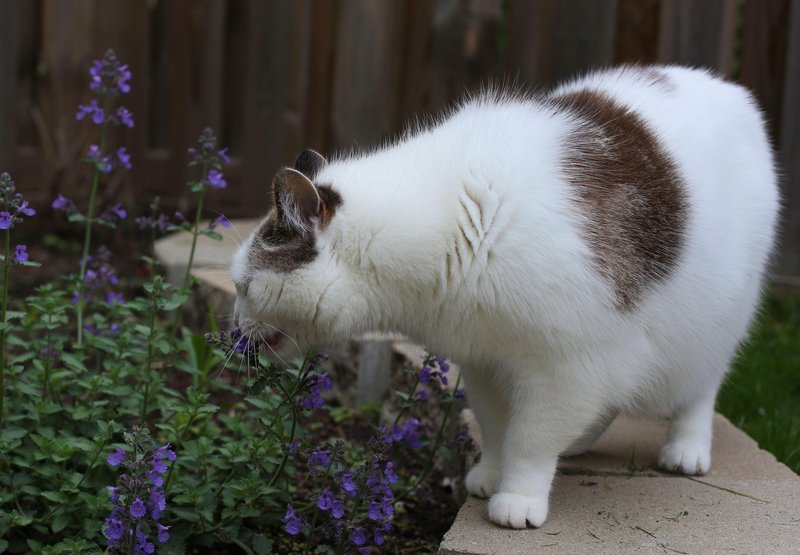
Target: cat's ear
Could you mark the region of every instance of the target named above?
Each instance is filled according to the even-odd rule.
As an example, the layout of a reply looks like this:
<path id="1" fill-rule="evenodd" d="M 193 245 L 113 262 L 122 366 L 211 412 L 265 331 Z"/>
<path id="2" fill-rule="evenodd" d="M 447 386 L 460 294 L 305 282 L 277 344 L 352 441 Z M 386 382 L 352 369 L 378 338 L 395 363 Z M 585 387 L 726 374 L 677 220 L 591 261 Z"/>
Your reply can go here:
<path id="1" fill-rule="evenodd" d="M 326 159 L 319 153 L 311 149 L 304 149 L 296 158 L 294 168 L 312 180 L 314 179 L 321 169 L 325 167 L 328 163 Z"/>
<path id="2" fill-rule="evenodd" d="M 303 232 L 309 231 L 313 225 L 312 219 L 319 216 L 321 204 L 319 193 L 309 178 L 299 171 L 289 168 L 282 168 L 275 175 L 273 181 L 273 200 L 279 219 L 291 227 Z"/>

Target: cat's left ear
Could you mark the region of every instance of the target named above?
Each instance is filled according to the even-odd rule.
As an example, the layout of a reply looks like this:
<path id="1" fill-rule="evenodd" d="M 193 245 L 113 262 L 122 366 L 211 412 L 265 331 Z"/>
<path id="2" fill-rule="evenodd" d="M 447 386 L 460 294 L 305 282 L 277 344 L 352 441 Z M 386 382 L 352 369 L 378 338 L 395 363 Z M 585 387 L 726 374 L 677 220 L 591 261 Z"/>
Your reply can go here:
<path id="1" fill-rule="evenodd" d="M 305 149 L 297 156 L 294 165 L 295 169 L 303 174 L 311 180 L 313 180 L 316 176 L 328 163 L 326 159 L 319 153 L 311 149 Z"/>
<path id="2" fill-rule="evenodd" d="M 305 233 L 313 227 L 313 218 L 319 217 L 321 205 L 319 193 L 309 178 L 299 171 L 289 168 L 282 168 L 276 174 L 273 180 L 273 198 L 278 218 L 291 227 Z"/>

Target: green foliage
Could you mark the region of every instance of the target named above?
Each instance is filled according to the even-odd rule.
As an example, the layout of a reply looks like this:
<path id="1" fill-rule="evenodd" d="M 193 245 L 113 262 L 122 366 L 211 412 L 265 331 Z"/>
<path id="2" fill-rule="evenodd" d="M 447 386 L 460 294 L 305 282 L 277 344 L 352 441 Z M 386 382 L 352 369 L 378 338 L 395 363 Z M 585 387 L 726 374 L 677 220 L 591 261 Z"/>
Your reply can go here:
<path id="1" fill-rule="evenodd" d="M 781 298 L 773 298 L 766 301 L 748 343 L 743 348 L 726 383 L 723 387 L 718 400 L 718 410 L 757 441 L 761 447 L 773 453 L 778 459 L 800 474 L 800 365 L 800 296 L 788 296 Z"/>

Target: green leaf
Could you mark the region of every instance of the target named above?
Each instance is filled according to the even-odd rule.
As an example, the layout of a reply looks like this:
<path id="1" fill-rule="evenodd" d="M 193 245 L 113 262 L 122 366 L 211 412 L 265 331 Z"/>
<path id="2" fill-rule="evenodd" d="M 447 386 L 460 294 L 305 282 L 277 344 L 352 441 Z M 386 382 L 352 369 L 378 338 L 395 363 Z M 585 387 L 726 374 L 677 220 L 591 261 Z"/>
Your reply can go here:
<path id="1" fill-rule="evenodd" d="M 54 533 L 58 533 L 62 531 L 68 525 L 70 520 L 69 513 L 63 511 L 56 515 L 51 524 L 51 528 Z"/>
<path id="2" fill-rule="evenodd" d="M 200 520 L 200 516 L 196 511 L 175 507 L 171 509 L 172 512 L 184 520 L 191 522 L 197 522 Z"/>
<path id="3" fill-rule="evenodd" d="M 74 212 L 68 215 L 68 221 L 71 222 L 84 222 L 86 221 L 86 217 L 84 215 L 77 212 Z"/>
<path id="4" fill-rule="evenodd" d="M 74 354 L 66 352 L 62 352 L 60 355 L 60 359 L 64 362 L 65 366 L 77 372 L 82 373 L 86 370 L 84 363 L 78 358 Z"/>
<path id="5" fill-rule="evenodd" d="M 256 555 L 269 555 L 272 551 L 272 543 L 262 534 L 257 534 L 253 540 L 252 547 L 253 550 Z"/>

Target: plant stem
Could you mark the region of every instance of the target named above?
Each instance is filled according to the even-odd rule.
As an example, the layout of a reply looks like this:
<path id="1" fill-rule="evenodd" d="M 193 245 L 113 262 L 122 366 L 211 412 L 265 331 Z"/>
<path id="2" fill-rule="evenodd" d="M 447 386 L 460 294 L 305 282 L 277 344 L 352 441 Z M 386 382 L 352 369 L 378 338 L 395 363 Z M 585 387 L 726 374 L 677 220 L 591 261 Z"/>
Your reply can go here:
<path id="1" fill-rule="evenodd" d="M 154 343 L 155 323 L 157 308 L 157 302 L 154 291 L 153 304 L 150 311 L 148 347 L 145 370 L 145 377 L 146 381 L 143 402 L 141 418 L 143 424 L 146 420 L 148 410 L 149 392 L 151 384 L 151 374 Z"/>
<path id="2" fill-rule="evenodd" d="M 10 261 L 10 229 L 7 229 L 5 233 L 3 268 L 2 307 L 2 329 L 0 329 L 0 430 L 2 430 L 4 419 L 5 377 L 5 350 L 7 318 L 8 288 Z"/>
<path id="3" fill-rule="evenodd" d="M 84 286 L 84 280 L 88 264 L 88 256 L 90 248 L 95 205 L 98 187 L 101 173 L 97 164 L 95 164 L 91 190 L 86 218 L 85 234 L 79 275 L 78 292 L 77 317 L 77 345 L 80 347 L 82 343 L 83 332 Z M 100 155 L 104 153 L 107 139 L 108 121 L 102 123 L 100 143 L 99 147 Z M 104 104 L 104 113 L 108 113 L 108 109 L 110 104 L 110 99 L 106 98 Z"/>
<path id="4" fill-rule="evenodd" d="M 396 499 L 398 500 L 402 499 L 417 488 L 430 470 L 434 459 L 443 439 L 445 429 L 451 415 L 453 403 L 451 401 L 448 405 L 438 430 L 437 435 L 421 472 L 413 484 L 402 492 Z M 460 374 L 456 381 L 453 391 L 458 391 L 461 378 Z"/>
<path id="5" fill-rule="evenodd" d="M 50 327 L 52 318 L 52 310 L 48 310 L 48 327 L 46 344 L 47 356 L 45 363 L 45 369 L 43 383 L 42 399 L 46 399 L 51 368 L 52 364 L 51 347 L 51 339 L 52 331 Z"/>
<path id="6" fill-rule="evenodd" d="M 191 284 L 191 274 L 199 232 L 199 226 L 204 204 L 205 189 L 201 189 L 199 193 L 198 200 L 192 232 L 192 242 L 183 285 L 183 289 L 188 291 Z M 175 319 L 173 325 L 173 331 L 172 335 L 174 336 L 180 326 L 182 311 L 184 304 L 181 304 L 176 311 Z M 207 162 L 204 161 L 201 174 L 203 179 L 206 179 L 209 165 Z"/>
<path id="7" fill-rule="evenodd" d="M 271 487 L 275 484 L 282 473 L 289 457 L 289 449 L 288 445 L 294 441 L 296 431 L 297 417 L 297 412 L 293 400 L 283 386 L 279 384 L 279 386 L 286 396 L 287 402 L 291 403 L 292 409 L 292 421 L 289 436 L 289 440 L 284 448 L 283 456 L 281 461 L 273 476 L 267 486 Z"/>

